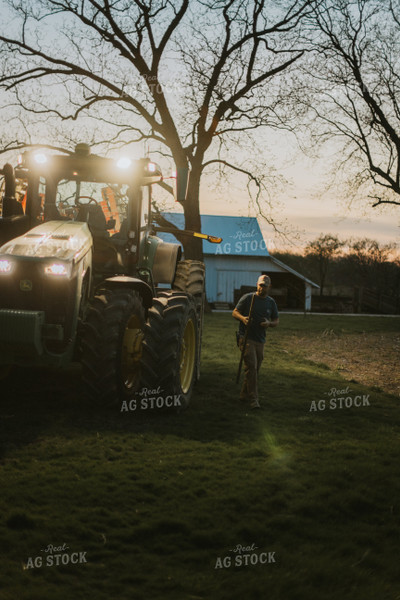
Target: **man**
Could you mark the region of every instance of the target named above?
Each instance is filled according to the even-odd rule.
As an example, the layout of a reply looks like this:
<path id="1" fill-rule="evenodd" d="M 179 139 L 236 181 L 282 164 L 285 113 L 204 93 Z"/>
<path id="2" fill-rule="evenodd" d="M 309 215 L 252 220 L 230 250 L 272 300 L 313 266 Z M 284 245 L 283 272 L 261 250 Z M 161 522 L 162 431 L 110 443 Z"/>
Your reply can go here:
<path id="1" fill-rule="evenodd" d="M 244 402 L 250 402 L 251 408 L 261 408 L 258 399 L 258 388 L 257 384 L 258 374 L 264 355 L 264 346 L 266 338 L 266 330 L 270 327 L 276 327 L 279 322 L 277 307 L 275 301 L 267 294 L 272 284 L 270 279 L 267 275 L 263 275 L 258 278 L 251 319 L 249 326 L 245 351 L 243 355 L 245 376 L 239 399 Z M 242 352 L 243 349 L 244 338 L 246 328 L 249 322 L 249 314 L 253 293 L 248 293 L 241 297 L 232 314 L 234 318 L 240 321 L 239 328 L 239 347 Z"/>

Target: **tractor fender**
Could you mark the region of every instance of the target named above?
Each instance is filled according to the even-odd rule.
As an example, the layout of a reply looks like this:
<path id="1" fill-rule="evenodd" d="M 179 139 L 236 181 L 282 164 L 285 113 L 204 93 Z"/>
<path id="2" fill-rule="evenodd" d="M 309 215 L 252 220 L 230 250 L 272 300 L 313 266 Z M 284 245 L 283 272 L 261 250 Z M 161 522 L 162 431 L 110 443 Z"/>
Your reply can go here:
<path id="1" fill-rule="evenodd" d="M 166 283 L 171 285 L 175 277 L 176 267 L 181 255 L 181 246 L 178 244 L 159 241 L 156 248 L 153 266 L 153 279 L 156 284 L 162 283 Z"/>
<path id="2" fill-rule="evenodd" d="M 102 286 L 110 289 L 115 287 L 132 289 L 138 291 L 143 300 L 143 304 L 146 309 L 151 307 L 153 302 L 153 293 L 151 287 L 145 282 L 141 279 L 129 276 L 120 275 L 116 276 L 110 277 L 103 281 Z"/>

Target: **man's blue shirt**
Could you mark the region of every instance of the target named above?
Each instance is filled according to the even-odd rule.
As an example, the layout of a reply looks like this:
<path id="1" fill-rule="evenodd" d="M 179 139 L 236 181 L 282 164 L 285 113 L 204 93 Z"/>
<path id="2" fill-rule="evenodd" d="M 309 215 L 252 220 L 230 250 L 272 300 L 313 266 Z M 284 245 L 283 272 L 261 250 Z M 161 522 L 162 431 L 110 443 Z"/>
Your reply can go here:
<path id="1" fill-rule="evenodd" d="M 269 296 L 263 298 L 255 294 L 251 323 L 249 324 L 248 339 L 258 342 L 264 343 L 266 339 L 266 329 L 258 324 L 267 319 L 271 322 L 279 317 L 275 300 Z M 244 316 L 248 316 L 249 314 L 253 293 L 248 293 L 241 297 L 236 307 L 237 310 Z M 239 325 L 239 335 L 243 337 L 245 334 L 245 326 L 240 320 Z"/>

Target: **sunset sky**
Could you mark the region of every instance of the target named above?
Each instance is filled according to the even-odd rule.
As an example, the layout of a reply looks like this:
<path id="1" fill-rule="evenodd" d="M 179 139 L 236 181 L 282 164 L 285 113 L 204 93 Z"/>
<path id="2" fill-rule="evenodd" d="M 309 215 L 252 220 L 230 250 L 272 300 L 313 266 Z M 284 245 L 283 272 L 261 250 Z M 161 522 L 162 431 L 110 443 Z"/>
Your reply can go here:
<path id="1" fill-rule="evenodd" d="M 292 143 L 292 150 L 288 151 L 288 146 L 283 143 L 291 139 L 280 132 L 273 135 L 274 141 L 274 159 L 276 171 L 288 182 L 271 191 L 272 201 L 277 207 L 272 213 L 278 224 L 285 221 L 289 232 L 289 242 L 274 234 L 273 228 L 260 217 L 259 222 L 270 250 L 288 248 L 298 252 L 309 242 L 323 233 L 333 233 L 343 240 L 351 238 L 368 238 L 376 240 L 383 244 L 394 243 L 400 244 L 400 206 L 386 206 L 372 209 L 371 201 L 367 199 L 358 201 L 354 206 L 350 207 L 343 188 L 326 189 L 329 173 L 328 146 L 325 155 L 313 159 L 309 158 Z M 255 210 L 249 207 L 249 197 L 246 187 L 247 177 L 237 175 L 231 170 L 231 185 L 227 182 L 222 182 L 219 188 L 215 190 L 215 177 L 205 174 L 203 178 L 201 194 L 201 213 L 206 214 L 256 216 Z M 180 211 L 179 207 L 170 203 L 169 209 Z M 296 240 L 295 229 L 300 233 Z"/>

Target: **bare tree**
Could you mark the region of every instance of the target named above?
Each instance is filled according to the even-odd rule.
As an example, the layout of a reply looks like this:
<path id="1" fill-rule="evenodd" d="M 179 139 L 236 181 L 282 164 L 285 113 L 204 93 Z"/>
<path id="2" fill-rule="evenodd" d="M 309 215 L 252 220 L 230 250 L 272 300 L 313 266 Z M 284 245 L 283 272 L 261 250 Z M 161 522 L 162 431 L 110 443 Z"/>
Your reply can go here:
<path id="1" fill-rule="evenodd" d="M 314 6 L 311 22 L 314 29 L 315 52 L 309 61 L 305 86 L 308 90 L 303 99 L 312 110 L 313 132 L 313 143 L 334 139 L 340 154 L 339 164 L 355 190 L 368 194 L 374 206 L 389 204 L 400 205 L 400 0 L 323 0 Z"/>
<path id="2" fill-rule="evenodd" d="M 375 240 L 367 238 L 354 240 L 350 245 L 347 261 L 354 269 L 353 276 L 353 284 L 356 282 L 369 288 L 388 293 L 393 276 L 393 269 L 395 262 L 391 259 L 396 247 L 395 243 L 385 244 L 381 244 Z"/>
<path id="3" fill-rule="evenodd" d="M 190 167 L 190 175 L 184 209 L 186 228 L 200 231 L 199 191 L 201 177 L 205 169 L 216 164 L 238 171 L 254 185 L 258 204 L 267 182 L 246 167 L 240 153 L 231 162 L 228 149 L 260 126 L 289 127 L 290 122 L 285 111 L 285 90 L 278 77 L 290 70 L 303 54 L 300 38 L 300 26 L 315 0 L 191 0 L 111 0 L 34 0 L 28 3 L 15 0 L 1 0 L 3 21 L 0 27 L 1 59 L 0 87 L 15 95 L 14 105 L 40 118 L 56 117 L 66 131 L 69 124 L 79 123 L 83 116 L 93 118 L 96 130 L 94 141 L 122 144 L 148 140 L 154 150 L 171 157 L 178 169 Z M 201 258 L 201 241 L 185 238 L 186 257 Z M 6 145 L 10 150 L 26 142 L 27 138 Z"/>
<path id="4" fill-rule="evenodd" d="M 339 254 L 345 243 L 345 242 L 339 240 L 336 236 L 329 234 L 323 235 L 321 234 L 317 239 L 309 243 L 305 249 L 305 255 L 314 257 L 318 260 L 320 292 L 320 296 L 323 296 L 324 287 L 329 266 L 333 259 Z"/>

